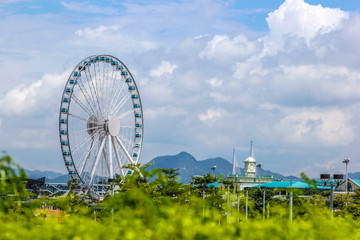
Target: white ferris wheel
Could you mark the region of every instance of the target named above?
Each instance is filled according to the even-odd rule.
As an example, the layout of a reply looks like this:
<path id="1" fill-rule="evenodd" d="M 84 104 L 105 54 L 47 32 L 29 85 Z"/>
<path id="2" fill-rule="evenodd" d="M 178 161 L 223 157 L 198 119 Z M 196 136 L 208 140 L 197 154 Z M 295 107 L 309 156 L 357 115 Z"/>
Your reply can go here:
<path id="1" fill-rule="evenodd" d="M 129 171 L 122 166 L 129 165 L 134 165 L 138 163 L 142 147 L 143 131 L 143 111 L 139 92 L 133 77 L 127 67 L 118 59 L 109 55 L 96 55 L 84 59 L 73 70 L 66 83 L 61 100 L 59 118 L 59 131 L 61 148 L 64 162 L 70 176 L 78 179 L 89 187 L 106 182 L 118 176 L 124 177 Z"/>

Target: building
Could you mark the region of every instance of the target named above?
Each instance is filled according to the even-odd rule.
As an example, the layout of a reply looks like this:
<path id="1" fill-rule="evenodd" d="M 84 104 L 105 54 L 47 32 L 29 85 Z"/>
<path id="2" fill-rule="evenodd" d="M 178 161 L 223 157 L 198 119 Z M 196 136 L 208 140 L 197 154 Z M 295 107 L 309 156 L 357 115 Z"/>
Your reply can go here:
<path id="1" fill-rule="evenodd" d="M 356 190 L 360 188 L 360 179 L 354 179 L 348 178 L 347 187 L 348 192 L 352 193 Z M 340 185 L 336 188 L 336 191 L 342 192 L 346 192 L 346 180 L 342 181 Z"/>
<path id="2" fill-rule="evenodd" d="M 237 173 L 235 171 L 236 162 L 235 157 L 235 150 L 234 148 L 233 157 L 233 173 L 227 175 L 227 180 L 233 182 L 234 187 L 238 190 L 244 190 L 245 187 L 250 187 L 258 185 L 258 186 L 265 183 L 273 182 L 274 180 L 273 176 L 267 176 L 261 175 L 261 173 L 257 171 L 257 165 L 252 146 L 252 142 L 251 140 L 250 152 L 250 156 L 244 160 L 244 175 L 240 175 Z"/>

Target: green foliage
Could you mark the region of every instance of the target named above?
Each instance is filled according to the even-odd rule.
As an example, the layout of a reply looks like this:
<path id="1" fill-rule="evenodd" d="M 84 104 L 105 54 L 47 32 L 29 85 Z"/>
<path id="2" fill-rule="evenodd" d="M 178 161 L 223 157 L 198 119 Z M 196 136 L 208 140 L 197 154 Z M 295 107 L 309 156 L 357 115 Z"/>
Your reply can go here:
<path id="1" fill-rule="evenodd" d="M 263 239 L 357 239 L 360 234 L 360 223 L 357 219 L 360 215 L 360 190 L 352 196 L 340 195 L 336 197 L 338 208 L 334 218 L 330 218 L 330 212 L 324 201 L 326 197 L 319 195 L 303 198 L 304 192 L 292 188 L 293 200 L 293 209 L 294 221 L 289 221 L 289 195 L 273 198 L 280 190 L 265 190 L 266 208 L 265 221 L 262 214 L 263 191 L 255 188 L 249 191 L 249 198 L 247 202 L 245 192 L 238 192 L 230 191 L 230 185 L 221 192 L 213 188 L 207 188 L 204 195 L 199 195 L 200 189 L 179 183 L 177 169 L 159 169 L 149 172 L 138 166 L 140 173 L 136 171 L 131 175 L 115 179 L 114 185 L 118 185 L 121 189 L 113 195 L 109 195 L 101 203 L 94 203 L 85 195 L 75 195 L 71 193 L 65 196 L 54 198 L 45 197 L 32 201 L 26 201 L 17 207 L 17 212 L 12 205 L 2 205 L 7 211 L 0 211 L 0 239 L 108 239 L 141 239 L 171 239 L 244 239 L 248 240 Z M 0 170 L 8 173 L 6 179 L 13 179 L 2 184 L 2 196 L 1 201 L 16 203 L 27 194 L 22 195 L 24 188 L 19 174 L 11 175 L 15 172 L 6 167 L 15 166 L 7 157 L 0 160 Z M 195 178 L 194 183 L 214 182 L 212 176 L 207 174 L 202 180 Z M 249 218 L 245 219 L 245 207 L 248 201 Z M 69 182 L 70 186 L 76 186 L 77 182 Z M 9 192 L 16 198 L 7 198 Z"/>
<path id="2" fill-rule="evenodd" d="M 300 174 L 302 179 L 314 189 L 316 189 L 316 181 L 315 179 L 311 179 L 303 172 Z"/>
<path id="3" fill-rule="evenodd" d="M 203 176 L 191 176 L 192 182 L 191 180 L 190 184 L 199 184 L 206 183 L 204 184 L 216 182 L 216 176 L 215 176 L 210 173 L 207 174 Z"/>
<path id="4" fill-rule="evenodd" d="M 26 182 L 24 181 L 27 177 L 25 171 L 16 164 L 14 162 L 12 158 L 4 152 L 0 158 L 0 211 L 7 213 L 14 211 L 21 211 L 22 200 L 26 198 L 28 194 L 25 187 Z"/>

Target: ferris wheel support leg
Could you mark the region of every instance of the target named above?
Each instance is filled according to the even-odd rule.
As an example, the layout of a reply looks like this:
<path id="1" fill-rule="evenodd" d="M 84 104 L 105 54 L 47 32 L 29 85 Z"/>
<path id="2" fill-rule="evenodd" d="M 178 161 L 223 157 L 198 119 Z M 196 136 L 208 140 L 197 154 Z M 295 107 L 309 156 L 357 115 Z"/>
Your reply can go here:
<path id="1" fill-rule="evenodd" d="M 105 151 L 106 147 L 106 145 L 103 149 L 102 153 L 103 151 L 103 153 L 107 168 L 109 174 L 110 176 L 110 167 L 108 159 L 106 153 L 106 149 Z"/>
<path id="2" fill-rule="evenodd" d="M 113 175 L 113 168 L 112 153 L 112 146 L 111 135 L 109 135 L 108 138 L 109 155 L 109 160 L 110 174 L 110 178 L 111 178 L 115 177 Z"/>
<path id="3" fill-rule="evenodd" d="M 103 138 L 101 143 L 97 156 L 91 171 L 89 184 L 90 186 L 93 179 L 97 165 L 99 161 L 101 155 L 105 142 L 105 138 Z"/>
<path id="4" fill-rule="evenodd" d="M 121 162 L 119 156 L 113 137 L 111 137 L 111 141 L 113 145 L 114 150 L 117 161 L 120 171 L 121 178 L 122 177 L 124 177 L 124 174 Z"/>
<path id="5" fill-rule="evenodd" d="M 143 176 L 140 171 L 135 164 L 135 163 L 128 152 L 125 148 L 120 139 L 116 136 L 115 137 L 118 143 L 121 147 L 126 156 L 131 164 L 133 164 L 135 168 L 139 173 L 142 178 L 143 178 Z"/>

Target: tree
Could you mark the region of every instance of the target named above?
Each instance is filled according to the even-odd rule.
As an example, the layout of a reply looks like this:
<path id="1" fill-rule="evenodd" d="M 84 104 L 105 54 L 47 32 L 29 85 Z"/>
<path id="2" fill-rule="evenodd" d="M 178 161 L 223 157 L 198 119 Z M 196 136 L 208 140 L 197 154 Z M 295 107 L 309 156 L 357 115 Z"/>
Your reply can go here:
<path id="1" fill-rule="evenodd" d="M 7 212 L 14 210 L 19 210 L 22 204 L 22 200 L 28 196 L 25 185 L 27 176 L 24 170 L 19 165 L 15 164 L 12 158 L 4 152 L 0 158 L 0 211 Z"/>

